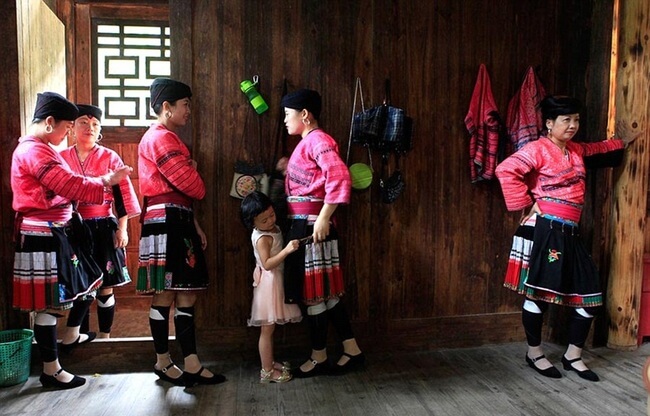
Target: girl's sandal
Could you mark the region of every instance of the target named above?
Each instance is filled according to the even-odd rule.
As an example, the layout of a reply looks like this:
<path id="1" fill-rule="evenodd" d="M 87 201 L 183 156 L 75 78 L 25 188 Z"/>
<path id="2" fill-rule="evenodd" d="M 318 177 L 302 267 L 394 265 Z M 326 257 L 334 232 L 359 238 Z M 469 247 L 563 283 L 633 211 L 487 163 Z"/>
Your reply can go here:
<path id="1" fill-rule="evenodd" d="M 280 362 L 282 363 L 274 362 L 272 363 L 272 367 L 277 370 L 284 372 L 292 370 L 291 369 L 291 364 L 287 361 Z"/>
<path id="2" fill-rule="evenodd" d="M 287 371 L 282 371 L 275 368 L 271 368 L 271 370 L 267 371 L 263 367 L 260 371 L 260 383 L 281 383 L 290 381 L 292 378 L 291 374 Z M 281 374 L 273 379 L 273 375 L 276 370 Z"/>

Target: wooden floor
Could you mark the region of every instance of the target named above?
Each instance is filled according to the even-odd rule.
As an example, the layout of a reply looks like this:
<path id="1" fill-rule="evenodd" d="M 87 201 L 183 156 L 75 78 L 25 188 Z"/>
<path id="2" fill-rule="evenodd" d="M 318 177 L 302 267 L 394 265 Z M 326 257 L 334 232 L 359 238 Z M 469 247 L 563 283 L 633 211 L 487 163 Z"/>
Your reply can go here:
<path id="1" fill-rule="evenodd" d="M 619 416 L 647 414 L 647 396 L 641 377 L 643 365 L 650 352 L 650 344 L 645 344 L 634 352 L 623 352 L 602 348 L 586 351 L 584 357 L 589 366 L 601 376 L 599 383 L 588 382 L 562 370 L 564 377 L 558 380 L 544 378 L 529 368 L 524 361 L 525 346 L 522 342 L 502 345 L 416 353 L 369 355 L 366 370 L 342 376 L 324 376 L 307 379 L 297 379 L 285 384 L 260 384 L 256 377 L 260 368 L 257 361 L 231 358 L 206 363 L 209 367 L 224 373 L 229 380 L 220 386 L 176 387 L 160 382 L 154 374 L 147 370 L 153 363 L 144 363 L 134 372 L 118 374 L 96 374 L 89 371 L 87 366 L 68 357 L 65 361 L 67 368 L 90 378 L 85 386 L 68 391 L 43 390 L 38 382 L 38 366 L 25 384 L 0 389 L 0 415 L 94 416 L 187 415 L 385 415 L 406 416 L 429 415 L 443 416 L 484 415 L 572 415 Z M 546 355 L 557 364 L 563 351 L 561 346 L 545 343 Z"/>

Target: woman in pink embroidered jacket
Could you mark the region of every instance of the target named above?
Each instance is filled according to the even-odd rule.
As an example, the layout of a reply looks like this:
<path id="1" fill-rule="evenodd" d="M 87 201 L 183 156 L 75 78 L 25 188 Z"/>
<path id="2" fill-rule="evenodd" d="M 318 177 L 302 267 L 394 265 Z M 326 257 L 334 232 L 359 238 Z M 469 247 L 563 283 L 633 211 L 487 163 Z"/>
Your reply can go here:
<path id="1" fill-rule="evenodd" d="M 93 258 L 102 269 L 104 277 L 102 285 L 97 296 L 97 316 L 100 338 L 110 337 L 115 308 L 113 288 L 132 282 L 126 265 L 125 248 L 128 243 L 127 220 L 140 214 L 140 206 L 131 181 L 127 178 L 118 185 L 106 191 L 102 204 L 79 202 L 77 210 L 90 229 L 93 237 Z M 79 115 L 71 132 L 76 144 L 60 152 L 72 170 L 79 174 L 90 177 L 97 177 L 120 168 L 125 164 L 116 152 L 98 144 L 101 134 L 101 125 L 102 109 L 92 105 L 78 104 Z M 68 316 L 67 329 L 60 346 L 63 351 L 70 351 L 74 346 L 94 340 L 96 334 L 88 329 L 88 310 L 94 299 L 89 296 L 75 300 Z"/>
<path id="2" fill-rule="evenodd" d="M 583 379 L 598 381 L 598 376 L 585 365 L 580 357 L 594 316 L 602 304 L 602 295 L 597 269 L 581 239 L 578 226 L 585 197 L 586 162 L 597 159 L 599 165 L 607 165 L 609 161 L 620 160 L 625 146 L 637 137 L 626 130 L 623 138 L 590 143 L 571 141 L 579 129 L 581 103 L 574 98 L 561 96 L 547 96 L 540 104 L 547 134 L 528 144 L 502 162 L 495 171 L 501 184 L 508 211 L 523 210 L 521 221 L 513 239 L 505 281 L 505 286 L 525 296 L 522 312 L 522 320 L 527 339 L 528 349 L 525 359 L 529 366 L 542 375 L 553 378 L 561 378 L 561 373 L 543 354 L 541 343 L 543 316 L 550 303 L 572 307 L 572 313 L 569 325 L 569 345 L 561 360 L 566 371 L 574 371 Z"/>
<path id="3" fill-rule="evenodd" d="M 223 375 L 213 373 L 203 367 L 197 354 L 194 318 L 194 307 L 198 294 L 207 290 L 209 278 L 204 252 L 208 241 L 195 216 L 193 202 L 205 197 L 205 185 L 187 148 L 175 132 L 189 121 L 192 91 L 187 84 L 167 78 L 156 78 L 150 87 L 151 106 L 158 118 L 143 135 L 138 148 L 138 160 L 140 193 L 144 198 L 142 218 L 143 223 L 139 249 L 139 266 L 136 289 L 139 294 L 153 294 L 149 318 L 156 356 L 154 372 L 160 379 L 176 385 L 216 384 L 226 380 Z M 170 356 L 168 345 L 169 329 L 169 318 L 172 302 L 175 306 L 174 321 L 176 334 L 184 359 L 184 371 L 175 365 Z"/>
<path id="4" fill-rule="evenodd" d="M 16 241 L 13 280 L 13 307 L 25 311 L 36 312 L 34 323 L 34 333 L 43 363 L 43 371 L 39 379 L 43 386 L 64 389 L 74 388 L 85 384 L 85 379 L 64 371 L 58 360 L 57 337 L 57 321 L 60 311 L 71 308 L 74 300 L 94 292 L 102 284 L 102 272 L 93 259 L 79 236 L 71 234 L 69 221 L 72 215 L 71 200 L 99 204 L 104 200 L 106 188 L 120 183 L 133 171 L 128 165 L 97 177 L 88 177 L 74 173 L 60 155 L 50 145 L 59 145 L 65 138 L 77 117 L 78 107 L 60 95 L 52 92 L 38 94 L 33 120 L 26 136 L 21 137 L 13 154 L 11 169 L 12 207 L 16 211 L 15 234 Z"/>
<path id="5" fill-rule="evenodd" d="M 336 141 L 321 128 L 318 122 L 321 109 L 321 97 L 317 91 L 301 89 L 283 96 L 281 104 L 285 109 L 284 123 L 290 135 L 298 135 L 302 137 L 288 161 L 286 168 L 285 188 L 291 225 L 286 240 L 309 239 L 297 251 L 289 255 L 285 261 L 285 303 L 301 303 L 306 310 L 307 322 L 310 329 L 312 349 L 310 358 L 294 372 L 294 377 L 308 377 L 329 371 L 342 372 L 358 367 L 364 363 L 364 356 L 355 339 L 345 307 L 338 299 L 345 292 L 339 257 L 338 234 L 332 217 L 338 205 L 349 203 L 351 192 L 351 180 L 347 167 L 340 157 Z M 327 362 L 326 345 L 328 322 L 331 322 L 343 343 L 343 354 L 337 363 L 330 369 Z"/>

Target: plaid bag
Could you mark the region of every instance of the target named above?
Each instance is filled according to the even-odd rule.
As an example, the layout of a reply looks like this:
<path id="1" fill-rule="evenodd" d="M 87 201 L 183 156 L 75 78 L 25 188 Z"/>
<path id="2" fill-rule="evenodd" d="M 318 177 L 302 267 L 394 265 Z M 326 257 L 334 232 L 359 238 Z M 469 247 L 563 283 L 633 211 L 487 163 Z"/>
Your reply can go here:
<path id="1" fill-rule="evenodd" d="M 361 91 L 361 97 L 362 111 L 353 115 L 351 130 L 352 134 L 352 143 L 363 145 L 375 150 L 405 152 L 411 149 L 412 118 L 406 116 L 405 111 L 401 108 L 390 105 L 390 84 L 388 80 L 386 82 L 386 97 L 383 104 L 366 110 L 363 106 L 363 96 Z M 361 81 L 357 79 L 358 89 Z"/>
<path id="2" fill-rule="evenodd" d="M 383 150 L 392 150 L 400 152 L 405 152 L 411 149 L 411 137 L 412 119 L 406 116 L 405 111 L 401 108 L 390 106 L 385 106 L 387 115 L 386 118 L 386 122 L 383 134 L 382 139 L 379 143 L 379 147 Z"/>

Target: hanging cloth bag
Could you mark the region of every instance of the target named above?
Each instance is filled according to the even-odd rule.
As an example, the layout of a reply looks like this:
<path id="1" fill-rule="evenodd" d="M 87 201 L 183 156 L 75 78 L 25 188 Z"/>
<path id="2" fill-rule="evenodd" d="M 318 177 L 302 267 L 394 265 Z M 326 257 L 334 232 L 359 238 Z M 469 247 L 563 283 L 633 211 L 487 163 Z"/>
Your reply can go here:
<path id="1" fill-rule="evenodd" d="M 405 182 L 399 167 L 399 161 L 400 157 L 399 153 L 395 153 L 395 171 L 386 179 L 380 179 L 380 193 L 382 202 L 389 204 L 394 202 L 405 189 Z M 389 163 L 390 153 L 384 153 L 382 157 L 382 178 L 386 175 L 389 170 Z"/>
<path id="2" fill-rule="evenodd" d="M 405 111 L 401 108 L 390 105 L 390 80 L 385 80 L 385 96 L 383 104 L 369 109 L 362 108 L 361 112 L 354 114 L 352 122 L 352 142 L 367 146 L 374 150 L 407 152 L 411 147 L 412 119 L 406 116 Z"/>

